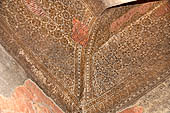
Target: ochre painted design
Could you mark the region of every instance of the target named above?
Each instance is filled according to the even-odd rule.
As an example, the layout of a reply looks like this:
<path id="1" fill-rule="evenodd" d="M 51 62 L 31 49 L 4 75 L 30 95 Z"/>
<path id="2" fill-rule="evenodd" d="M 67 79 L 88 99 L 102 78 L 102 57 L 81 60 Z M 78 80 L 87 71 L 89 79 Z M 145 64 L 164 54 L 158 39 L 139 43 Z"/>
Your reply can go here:
<path id="1" fill-rule="evenodd" d="M 165 16 L 158 17 L 154 17 L 155 10 L 167 3 L 165 2 L 151 2 L 145 7 L 139 7 L 145 4 L 132 5 L 125 7 L 112 8 L 104 12 L 101 16 L 97 17 L 90 11 L 87 4 L 81 3 L 81 0 L 53 0 L 40 0 L 35 3 L 42 7 L 47 12 L 48 16 L 42 17 L 30 13 L 21 0 L 10 0 L 10 3 L 2 3 L 3 8 L 1 8 L 0 15 L 4 16 L 0 20 L 0 37 L 0 41 L 9 53 L 21 64 L 26 71 L 30 73 L 28 76 L 36 80 L 46 93 L 67 113 L 101 113 L 107 113 L 109 112 L 114 113 L 136 101 L 163 81 L 170 76 L 170 70 L 169 34 L 169 19 L 170 13 L 165 12 Z M 112 23 L 119 20 L 121 24 L 117 26 L 115 25 L 111 31 L 117 31 L 117 33 L 109 31 Z M 87 41 L 89 45 L 82 49 L 81 45 L 87 45 Z M 92 17 L 84 15 L 86 14 L 92 15 L 90 16 Z M 76 44 L 72 44 L 73 40 Z M 123 20 L 120 19 L 123 15 Z M 17 9 L 24 9 L 22 11 Z"/>
<path id="2" fill-rule="evenodd" d="M 30 11 L 39 16 L 44 16 L 45 15 L 45 11 L 36 3 L 36 0 L 24 0 L 25 4 L 28 8 Z"/>
<path id="3" fill-rule="evenodd" d="M 117 19 L 111 24 L 110 31 L 115 32 L 113 31 L 119 30 L 121 26 L 122 26 L 129 21 L 137 14 L 144 14 L 145 13 L 152 7 L 153 3 L 146 3 L 138 7 L 135 7 L 131 9 L 125 14 L 121 16 L 121 17 Z"/>
<path id="4" fill-rule="evenodd" d="M 166 4 L 161 6 L 155 10 L 153 14 L 152 13 L 153 17 L 152 15 L 153 18 L 151 19 L 159 18 L 157 17 L 163 16 L 169 12 L 170 12 L 170 2 Z"/>
<path id="5" fill-rule="evenodd" d="M 74 18 L 72 22 L 73 24 L 73 31 L 72 29 L 73 32 L 72 39 L 76 42 L 83 46 L 87 46 L 86 45 L 88 41 L 88 31 L 89 31 L 87 26 L 82 23 L 78 20 Z"/>
<path id="6" fill-rule="evenodd" d="M 11 97 L 7 98 L 0 96 L 0 113 L 2 112 L 3 113 L 63 113 L 61 109 L 50 100 L 42 91 L 34 82 L 30 80 L 26 80 L 23 86 L 20 86 L 15 89 L 14 92 Z"/>
<path id="7" fill-rule="evenodd" d="M 128 108 L 125 110 L 121 112 L 118 113 L 143 113 L 143 107 L 139 106 L 135 106 L 135 107 Z"/>

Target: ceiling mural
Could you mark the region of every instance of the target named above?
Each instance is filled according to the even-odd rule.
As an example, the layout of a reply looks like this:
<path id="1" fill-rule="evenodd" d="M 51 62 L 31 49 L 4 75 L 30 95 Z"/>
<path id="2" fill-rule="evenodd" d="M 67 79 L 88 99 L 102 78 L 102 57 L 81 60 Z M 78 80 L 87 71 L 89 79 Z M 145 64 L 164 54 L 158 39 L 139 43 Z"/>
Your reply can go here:
<path id="1" fill-rule="evenodd" d="M 135 104 L 149 92 L 162 83 L 170 77 L 170 4 L 167 0 L 161 1 L 155 1 L 143 3 L 139 2 L 108 8 L 111 5 L 104 1 L 98 0 L 2 0 L 0 7 L 0 43 L 10 54 L 21 65 L 28 75 L 28 78 L 32 80 L 29 83 L 35 82 L 44 92 L 48 97 L 52 98 L 57 105 L 62 109 L 61 112 L 72 113 L 143 113 L 147 108 L 142 104 Z M 37 103 L 34 107 L 39 105 Z"/>

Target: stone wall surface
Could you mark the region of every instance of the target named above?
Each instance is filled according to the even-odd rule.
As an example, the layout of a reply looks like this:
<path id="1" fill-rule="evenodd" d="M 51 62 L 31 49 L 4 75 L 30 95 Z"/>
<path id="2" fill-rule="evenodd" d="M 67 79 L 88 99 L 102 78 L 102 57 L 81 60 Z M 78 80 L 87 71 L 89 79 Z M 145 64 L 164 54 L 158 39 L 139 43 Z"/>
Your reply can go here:
<path id="1" fill-rule="evenodd" d="M 26 74 L 22 67 L 6 52 L 4 48 L 0 45 L 0 95 L 2 95 L 6 97 L 9 97 L 12 93 L 16 87 L 24 83 L 24 82 L 27 78 Z"/>
<path id="2" fill-rule="evenodd" d="M 9 98 L 3 97 L 5 96 L 0 96 L 0 113 L 64 113 L 51 99 L 47 97 L 37 85 L 32 81 L 28 79 L 28 80 L 25 81 L 24 85 L 21 85 L 16 88 L 13 93 Z"/>

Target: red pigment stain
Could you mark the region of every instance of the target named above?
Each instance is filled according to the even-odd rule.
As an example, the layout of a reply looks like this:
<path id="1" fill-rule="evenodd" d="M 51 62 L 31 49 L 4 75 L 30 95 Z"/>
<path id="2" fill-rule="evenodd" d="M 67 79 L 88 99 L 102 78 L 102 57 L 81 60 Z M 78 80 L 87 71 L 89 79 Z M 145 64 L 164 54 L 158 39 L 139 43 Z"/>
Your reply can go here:
<path id="1" fill-rule="evenodd" d="M 74 18 L 72 22 L 73 23 L 73 27 L 72 32 L 73 30 L 72 38 L 73 40 L 83 46 L 87 46 L 86 45 L 88 41 L 88 27 L 82 23 L 78 20 Z"/>
<path id="2" fill-rule="evenodd" d="M 135 106 L 135 107 L 128 108 L 121 112 L 118 113 L 143 113 L 144 109 L 143 111 L 143 107 L 139 106 Z"/>
<path id="3" fill-rule="evenodd" d="M 42 91 L 34 82 L 30 80 L 26 80 L 26 81 L 23 86 L 20 86 L 15 89 L 13 94 L 8 98 L 1 96 L 0 97 L 0 113 L 2 112 L 3 113 L 63 113 L 63 111 L 50 99 L 45 95 Z"/>
<path id="4" fill-rule="evenodd" d="M 36 15 L 41 16 L 45 16 L 45 11 L 39 6 L 38 5 L 36 2 L 36 0 L 25 0 L 25 4 L 31 12 L 32 12 Z"/>
<path id="5" fill-rule="evenodd" d="M 133 8 L 131 9 L 125 14 L 116 20 L 111 24 L 110 31 L 115 31 L 119 29 L 122 25 L 132 19 L 133 16 L 138 13 L 141 14 L 143 14 L 148 11 L 153 4 L 152 2 L 150 3 L 146 3 L 138 7 Z"/>

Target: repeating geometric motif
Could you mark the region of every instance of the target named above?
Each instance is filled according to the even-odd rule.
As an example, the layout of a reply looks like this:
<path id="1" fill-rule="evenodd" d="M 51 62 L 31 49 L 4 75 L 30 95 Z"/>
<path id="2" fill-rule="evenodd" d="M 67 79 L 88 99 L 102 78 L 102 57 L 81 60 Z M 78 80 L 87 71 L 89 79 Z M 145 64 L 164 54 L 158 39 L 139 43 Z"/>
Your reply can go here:
<path id="1" fill-rule="evenodd" d="M 1 3 L 0 14 L 0 42 L 17 60 L 24 68 L 29 73 L 29 77 L 33 79 L 44 91 L 48 95 L 66 112 L 70 113 L 85 112 L 90 113 L 111 112 L 115 113 L 117 111 L 126 107 L 130 104 L 134 103 L 136 100 L 155 87 L 162 81 L 169 77 L 169 55 L 169 20 L 169 3 L 166 1 L 153 2 L 131 6 L 133 5 L 108 9 L 101 15 L 95 15 L 88 3 L 87 0 L 74 0 L 70 1 L 66 0 L 12 0 L 10 1 L 4 1 Z M 100 7 L 96 4 L 93 4 L 96 9 Z"/>

